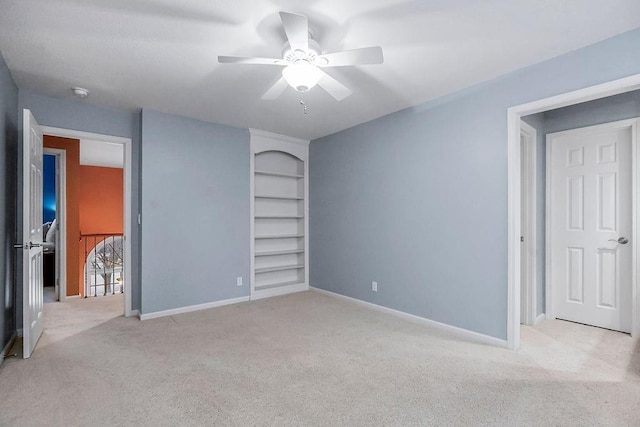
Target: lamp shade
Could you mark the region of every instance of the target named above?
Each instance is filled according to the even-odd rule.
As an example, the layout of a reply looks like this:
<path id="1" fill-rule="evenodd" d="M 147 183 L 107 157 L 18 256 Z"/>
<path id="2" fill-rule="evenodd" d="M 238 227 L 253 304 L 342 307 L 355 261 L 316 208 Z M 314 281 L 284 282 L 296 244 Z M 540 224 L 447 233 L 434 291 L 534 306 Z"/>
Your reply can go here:
<path id="1" fill-rule="evenodd" d="M 315 86 L 322 76 L 322 72 L 314 65 L 306 61 L 299 61 L 287 66 L 282 72 L 282 75 L 290 86 L 300 92 L 306 92 Z"/>

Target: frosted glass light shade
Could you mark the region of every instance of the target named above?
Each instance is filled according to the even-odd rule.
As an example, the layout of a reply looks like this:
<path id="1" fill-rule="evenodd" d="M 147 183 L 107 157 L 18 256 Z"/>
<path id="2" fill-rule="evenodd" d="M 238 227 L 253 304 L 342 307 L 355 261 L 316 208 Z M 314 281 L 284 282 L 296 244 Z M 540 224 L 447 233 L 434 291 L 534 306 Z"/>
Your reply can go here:
<path id="1" fill-rule="evenodd" d="M 290 86 L 300 92 L 306 92 L 315 86 L 322 76 L 322 72 L 315 66 L 305 61 L 299 61 L 288 66 L 282 71 L 282 75 Z"/>

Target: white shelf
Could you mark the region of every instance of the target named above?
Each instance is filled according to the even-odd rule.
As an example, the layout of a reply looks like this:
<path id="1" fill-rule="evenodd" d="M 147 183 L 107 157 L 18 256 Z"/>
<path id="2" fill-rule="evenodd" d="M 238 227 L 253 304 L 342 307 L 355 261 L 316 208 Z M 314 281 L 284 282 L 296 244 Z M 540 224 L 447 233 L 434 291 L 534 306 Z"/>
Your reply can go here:
<path id="1" fill-rule="evenodd" d="M 295 270 L 304 268 L 304 264 L 299 264 L 295 265 L 291 265 L 272 267 L 258 268 L 254 269 L 256 274 L 273 272 L 280 271 L 291 270 Z"/>
<path id="2" fill-rule="evenodd" d="M 289 196 L 269 195 L 255 195 L 255 198 L 266 199 L 288 200 L 304 200 L 304 197 L 294 196 Z"/>
<path id="3" fill-rule="evenodd" d="M 288 250 L 274 251 L 256 252 L 255 255 L 256 257 L 269 256 L 286 255 L 291 254 L 295 254 L 304 253 L 304 249 L 297 249 L 293 250 Z"/>
<path id="4" fill-rule="evenodd" d="M 289 234 L 285 235 L 271 235 L 259 236 L 255 236 L 255 239 L 279 239 L 298 238 L 303 238 L 305 234 L 296 234 L 290 235 L 292 234 Z"/>
<path id="5" fill-rule="evenodd" d="M 258 219 L 303 219 L 304 217 L 305 216 L 295 215 L 256 215 L 255 218 Z"/>
<path id="6" fill-rule="evenodd" d="M 277 283 L 265 285 L 259 285 L 255 286 L 255 290 L 263 290 L 276 288 L 280 287 L 287 286 L 295 285 L 305 283 L 298 280 L 294 281 L 291 281 L 287 282 Z"/>
<path id="7" fill-rule="evenodd" d="M 276 172 L 264 171 L 260 171 L 256 170 L 255 173 L 256 175 L 260 175 L 273 176 L 280 177 L 293 178 L 297 179 L 304 178 L 304 175 L 300 174 L 292 174 Z"/>

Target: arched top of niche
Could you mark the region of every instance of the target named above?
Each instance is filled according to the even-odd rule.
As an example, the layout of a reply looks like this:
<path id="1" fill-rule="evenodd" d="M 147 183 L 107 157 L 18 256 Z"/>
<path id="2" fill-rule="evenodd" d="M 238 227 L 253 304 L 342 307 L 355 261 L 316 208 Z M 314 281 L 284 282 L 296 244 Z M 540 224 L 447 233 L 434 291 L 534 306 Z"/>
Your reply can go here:
<path id="1" fill-rule="evenodd" d="M 285 174 L 303 176 L 304 174 L 304 161 L 290 153 L 278 150 L 267 150 L 256 154 L 255 157 L 255 170 L 263 172 L 283 173 Z"/>
<path id="2" fill-rule="evenodd" d="M 251 143 L 251 150 L 252 154 L 257 154 L 268 151 L 273 151 L 275 150 L 284 152 L 294 156 L 303 162 L 307 160 L 308 154 L 308 147 L 310 141 L 278 134 L 252 129 L 250 129 Z"/>

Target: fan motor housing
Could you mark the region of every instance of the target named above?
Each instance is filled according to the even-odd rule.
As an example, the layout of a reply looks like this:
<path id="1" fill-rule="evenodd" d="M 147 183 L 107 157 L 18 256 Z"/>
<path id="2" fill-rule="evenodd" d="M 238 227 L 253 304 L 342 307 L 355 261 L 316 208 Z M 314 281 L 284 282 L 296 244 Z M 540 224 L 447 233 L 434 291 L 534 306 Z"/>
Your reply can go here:
<path id="1" fill-rule="evenodd" d="M 289 63 L 294 63 L 298 61 L 303 60 L 308 62 L 314 64 L 316 59 L 321 53 L 320 47 L 318 43 L 313 39 L 309 38 L 308 46 L 308 50 L 296 49 L 292 49 L 288 41 L 285 44 L 282 53 L 283 59 Z"/>

